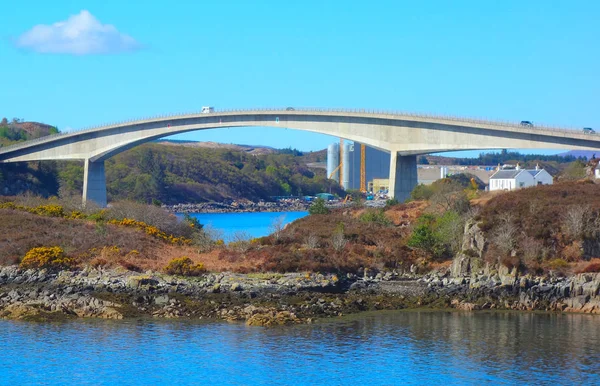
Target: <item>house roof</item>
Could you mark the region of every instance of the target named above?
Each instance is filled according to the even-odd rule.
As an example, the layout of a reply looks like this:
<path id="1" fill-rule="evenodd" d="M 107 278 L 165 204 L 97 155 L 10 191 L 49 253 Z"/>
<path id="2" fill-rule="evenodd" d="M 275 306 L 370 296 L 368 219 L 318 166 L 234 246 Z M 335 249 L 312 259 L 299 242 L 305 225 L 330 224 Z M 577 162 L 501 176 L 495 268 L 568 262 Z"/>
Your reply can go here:
<path id="1" fill-rule="evenodd" d="M 536 177 L 535 176 L 541 172 L 542 172 L 543 169 L 537 169 L 539 170 L 533 169 L 529 169 L 525 171 L 529 172 L 532 176 Z"/>
<path id="2" fill-rule="evenodd" d="M 491 179 L 510 179 L 514 178 L 524 170 L 522 169 L 518 170 L 514 169 L 509 169 L 507 170 L 500 170 L 493 174 L 490 178 Z"/>
<path id="3" fill-rule="evenodd" d="M 533 177 L 535 177 L 545 169 L 518 169 L 520 170 L 514 169 L 508 169 L 506 170 L 502 170 L 498 171 L 489 178 L 492 179 L 510 179 L 514 178 L 522 172 L 526 172 L 530 173 Z"/>

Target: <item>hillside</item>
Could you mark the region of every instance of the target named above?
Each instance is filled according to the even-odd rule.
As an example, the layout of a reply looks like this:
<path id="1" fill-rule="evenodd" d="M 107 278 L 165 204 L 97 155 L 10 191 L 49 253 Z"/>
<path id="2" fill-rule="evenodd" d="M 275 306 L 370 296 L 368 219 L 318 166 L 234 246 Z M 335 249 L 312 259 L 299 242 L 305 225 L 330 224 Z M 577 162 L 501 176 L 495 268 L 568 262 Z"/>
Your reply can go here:
<path id="1" fill-rule="evenodd" d="M 301 154 L 297 155 L 286 149 L 280 150 L 272 154 L 254 155 L 245 151 L 156 144 L 147 144 L 129 150 L 106 161 L 107 187 L 110 200 L 129 199 L 148 202 L 155 198 L 167 204 L 246 199 L 255 201 L 262 199 L 267 200 L 272 196 L 314 194 L 331 190 L 336 193 L 343 194 L 335 182 L 326 179 L 324 170 L 308 168 Z M 68 183 L 79 174 L 62 173 L 61 180 Z"/>
<path id="2" fill-rule="evenodd" d="M 15 117 L 11 122 L 7 118 L 3 118 L 0 122 L 0 147 L 10 145 L 17 142 L 41 137 L 57 133 L 59 132 L 57 128 L 47 124 L 35 122 L 26 122 Z"/>
<path id="3" fill-rule="evenodd" d="M 254 155 L 259 155 L 274 154 L 279 152 L 278 150 L 270 147 L 232 144 L 226 144 L 208 141 L 209 142 L 195 141 L 162 140 L 159 140 L 155 142 L 162 145 L 181 146 L 193 148 L 216 149 L 221 149 L 233 151 L 244 152 Z"/>

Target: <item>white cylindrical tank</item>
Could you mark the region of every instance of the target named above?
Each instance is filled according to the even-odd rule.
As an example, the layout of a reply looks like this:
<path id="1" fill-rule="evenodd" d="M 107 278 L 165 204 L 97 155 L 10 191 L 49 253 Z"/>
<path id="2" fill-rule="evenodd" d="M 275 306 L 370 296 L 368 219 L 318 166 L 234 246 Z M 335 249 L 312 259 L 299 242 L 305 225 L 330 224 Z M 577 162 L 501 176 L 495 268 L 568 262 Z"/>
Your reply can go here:
<path id="1" fill-rule="evenodd" d="M 350 158 L 351 160 L 350 153 L 355 149 L 352 143 L 345 142 L 343 146 L 343 153 L 342 170 L 343 168 L 341 185 L 346 191 L 350 185 Z"/>
<path id="2" fill-rule="evenodd" d="M 440 178 L 442 179 L 446 178 L 447 174 L 447 167 L 443 166 L 442 166 L 440 168 Z"/>
<path id="3" fill-rule="evenodd" d="M 339 157 L 340 153 L 339 148 L 339 143 L 333 143 L 328 146 L 327 153 L 327 177 L 339 182 L 339 168 L 337 171 L 336 169 L 339 165 Z"/>

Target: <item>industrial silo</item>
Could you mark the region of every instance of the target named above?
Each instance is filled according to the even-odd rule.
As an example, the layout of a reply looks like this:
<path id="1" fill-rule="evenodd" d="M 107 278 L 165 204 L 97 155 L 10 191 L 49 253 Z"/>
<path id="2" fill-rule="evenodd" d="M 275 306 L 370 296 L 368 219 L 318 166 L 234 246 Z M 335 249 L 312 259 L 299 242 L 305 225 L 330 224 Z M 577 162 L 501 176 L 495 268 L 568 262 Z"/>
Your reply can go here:
<path id="1" fill-rule="evenodd" d="M 328 146 L 327 153 L 327 177 L 339 182 L 339 170 L 338 168 L 340 159 L 339 158 L 340 154 L 339 143 L 333 143 Z"/>
<path id="2" fill-rule="evenodd" d="M 353 152 L 354 148 L 353 144 L 347 143 L 349 142 L 344 142 L 343 148 L 343 152 L 342 157 L 343 157 L 342 164 L 342 178 L 341 185 L 345 190 L 350 188 L 350 168 L 351 152 Z"/>

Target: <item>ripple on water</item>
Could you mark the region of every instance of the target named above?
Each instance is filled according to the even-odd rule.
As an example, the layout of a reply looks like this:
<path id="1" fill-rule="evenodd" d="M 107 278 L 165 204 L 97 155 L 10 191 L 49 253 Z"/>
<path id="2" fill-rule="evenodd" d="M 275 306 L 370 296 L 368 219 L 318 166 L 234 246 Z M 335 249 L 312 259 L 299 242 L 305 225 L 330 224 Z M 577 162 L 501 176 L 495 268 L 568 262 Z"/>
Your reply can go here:
<path id="1" fill-rule="evenodd" d="M 75 321 L 49 324 L 0 321 L 0 350 L 1 383 L 100 384 L 180 383 L 189 384 L 283 384 L 310 385 L 428 383 L 461 384 L 467 383 L 532 384 L 546 383 L 565 384 L 600 384 L 600 318 L 588 315 L 560 315 L 516 313 L 385 312 L 359 316 L 336 321 L 290 327 L 265 329 L 238 324 L 167 321 Z"/>

